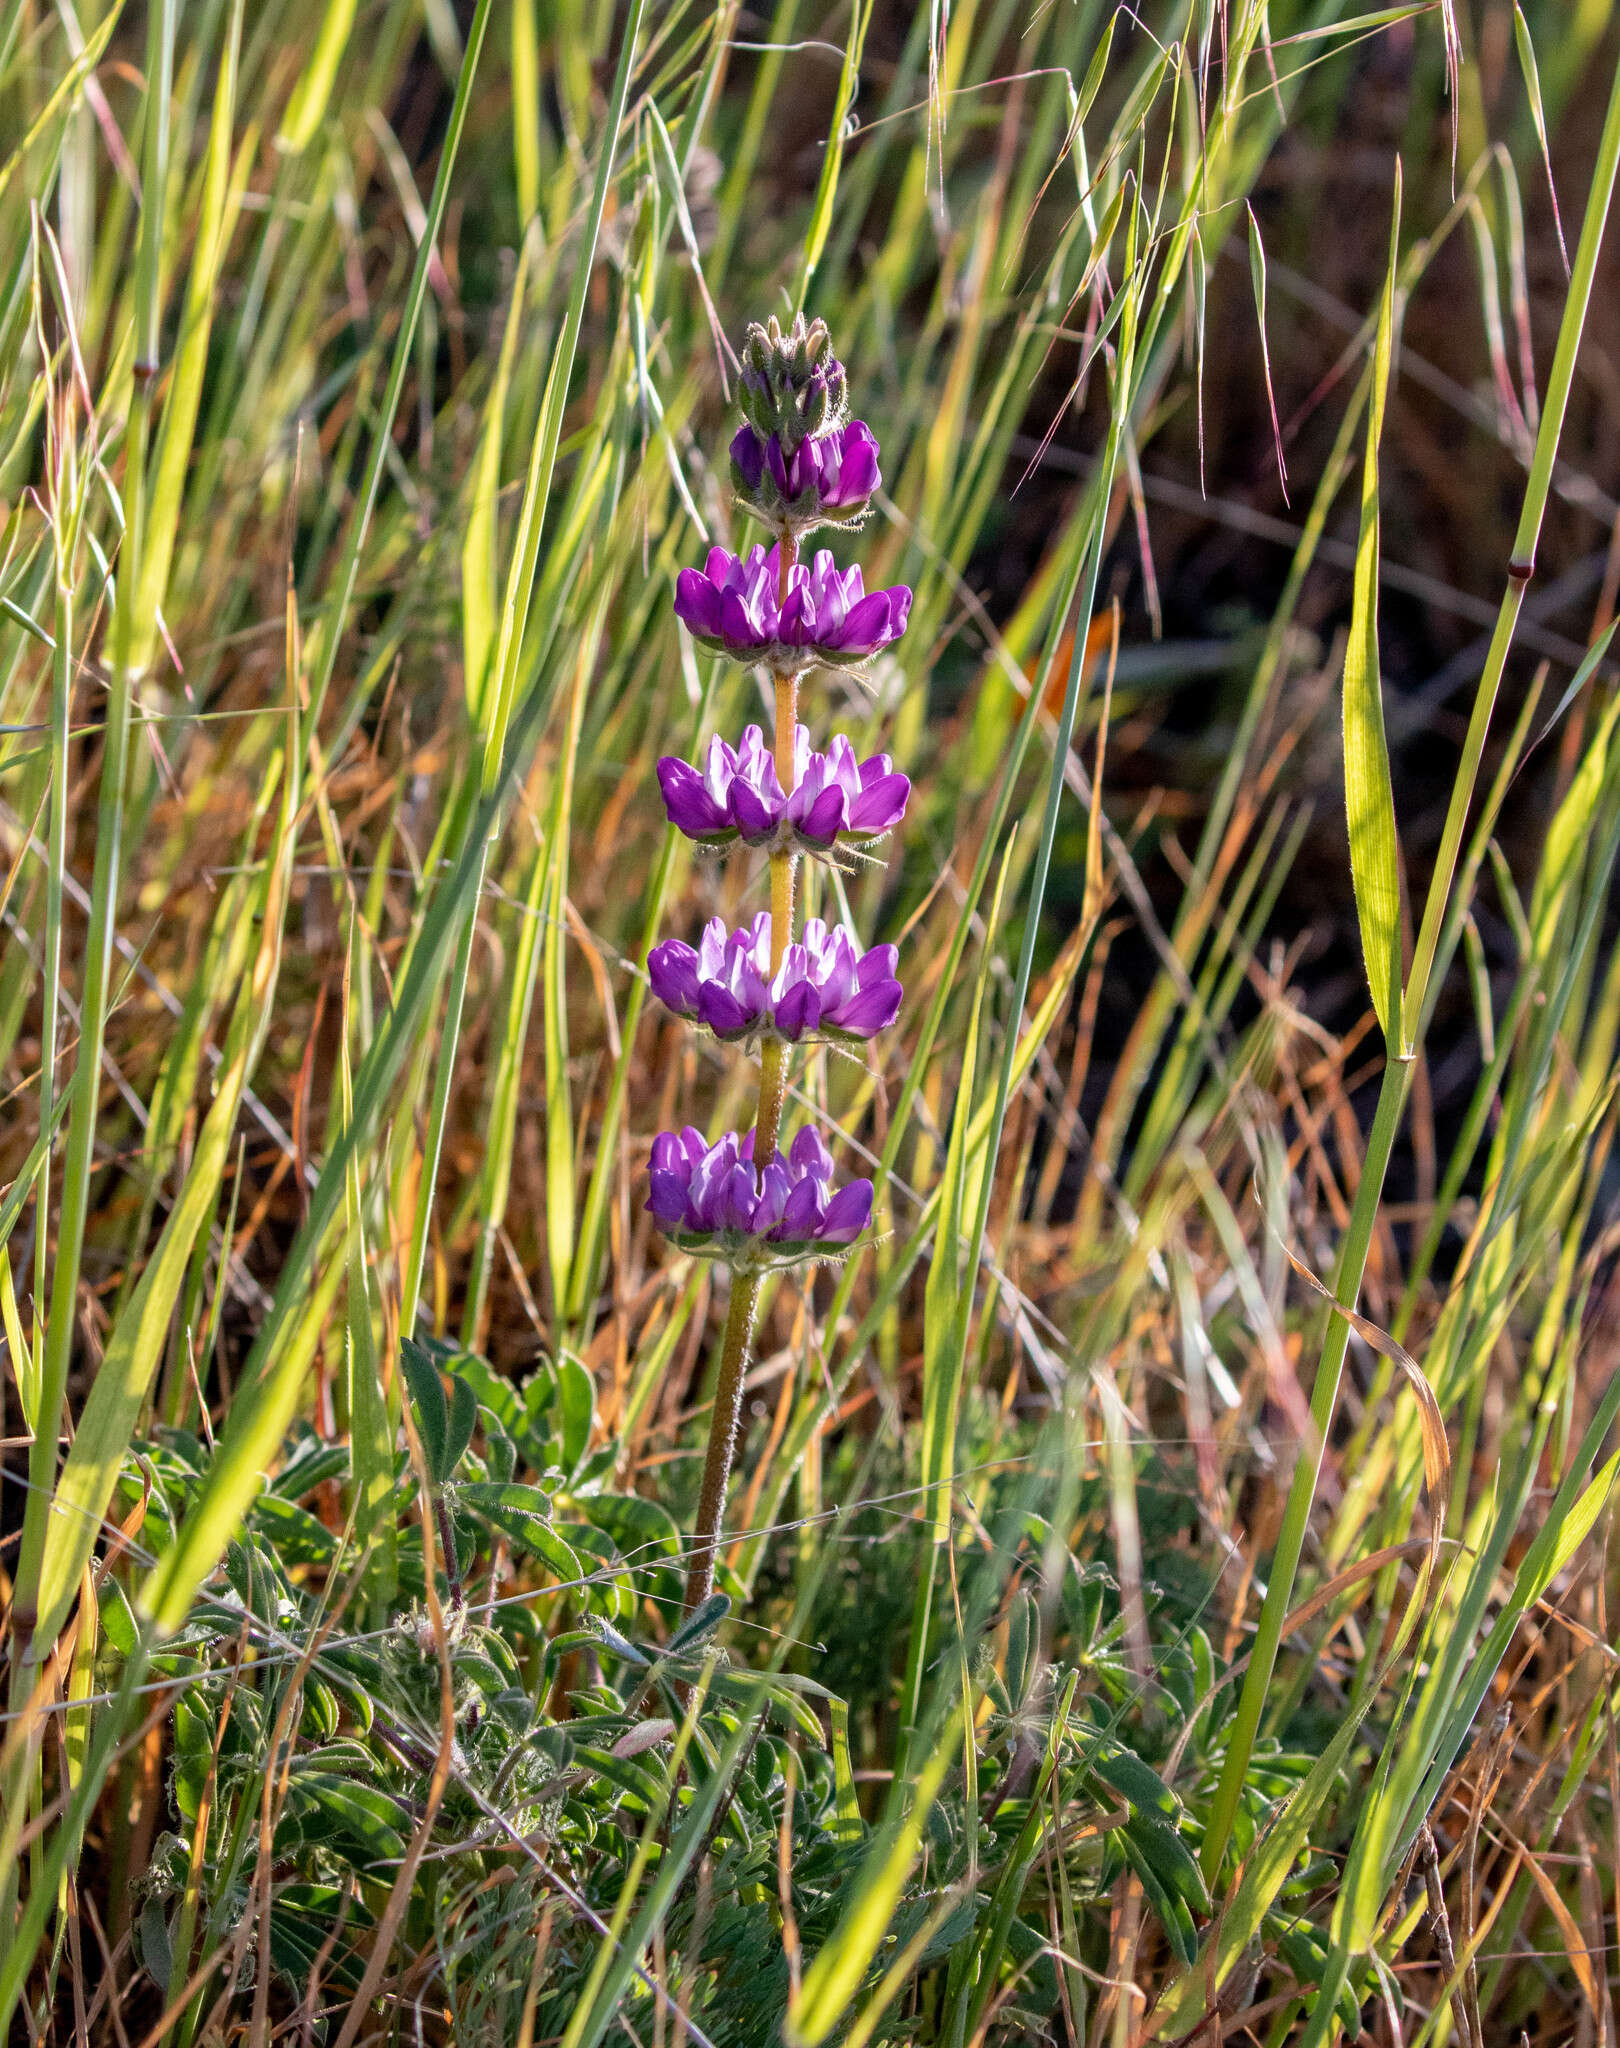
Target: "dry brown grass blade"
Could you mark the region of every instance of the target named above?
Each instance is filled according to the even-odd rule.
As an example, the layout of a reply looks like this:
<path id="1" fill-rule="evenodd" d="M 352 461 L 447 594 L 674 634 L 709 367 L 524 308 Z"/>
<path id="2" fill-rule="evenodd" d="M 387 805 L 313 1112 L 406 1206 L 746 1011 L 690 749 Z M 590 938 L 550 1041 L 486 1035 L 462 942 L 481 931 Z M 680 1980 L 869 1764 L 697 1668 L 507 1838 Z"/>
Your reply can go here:
<path id="1" fill-rule="evenodd" d="M 1603 2002 L 1587 1941 L 1573 1913 L 1536 1857 L 1503 1820 L 1497 1820 L 1494 1825 L 1522 1859 L 1522 1863 L 1552 1915 L 1566 1945 L 1568 1962 L 1598 2027 L 1603 2026 Z"/>
<path id="2" fill-rule="evenodd" d="M 1462 2006 L 1475 2042 L 1484 2041 L 1479 2005 L 1478 1975 L 1474 1952 L 1477 1947 L 1478 1842 L 1482 1821 L 1512 1757 L 1514 1734 L 1512 1716 L 1504 1711 L 1482 1758 L 1480 1772 L 1470 1806 L 1461 1862 L 1462 1886 L 1460 1929 L 1464 1955 L 1461 1989 Z"/>
<path id="3" fill-rule="evenodd" d="M 1480 2048 L 1478 2038 L 1471 2030 L 1465 2001 L 1460 1990 L 1460 1976 L 1445 1899 L 1438 1852 L 1431 1829 L 1426 1821 L 1419 1831 L 1417 1846 L 1422 1867 L 1432 1933 L 1450 1992 L 1453 2019 L 1462 2048 Z"/>

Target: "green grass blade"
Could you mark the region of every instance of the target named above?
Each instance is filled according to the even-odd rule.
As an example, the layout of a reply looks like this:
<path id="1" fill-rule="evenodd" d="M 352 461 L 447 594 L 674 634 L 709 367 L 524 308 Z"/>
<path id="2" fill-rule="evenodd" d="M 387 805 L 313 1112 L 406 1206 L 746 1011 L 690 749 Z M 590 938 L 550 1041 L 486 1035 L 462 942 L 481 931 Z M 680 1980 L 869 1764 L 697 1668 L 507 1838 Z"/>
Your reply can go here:
<path id="1" fill-rule="evenodd" d="M 1401 183 L 1397 165 L 1389 255 L 1375 345 L 1373 385 L 1368 413 L 1352 611 L 1343 677 L 1344 774 L 1350 857 L 1365 968 L 1376 1013 L 1388 1046 L 1402 1046 L 1400 908 L 1398 844 L 1378 653 L 1379 457 L 1392 352 L 1397 324 L 1396 281 L 1398 272 Z"/>

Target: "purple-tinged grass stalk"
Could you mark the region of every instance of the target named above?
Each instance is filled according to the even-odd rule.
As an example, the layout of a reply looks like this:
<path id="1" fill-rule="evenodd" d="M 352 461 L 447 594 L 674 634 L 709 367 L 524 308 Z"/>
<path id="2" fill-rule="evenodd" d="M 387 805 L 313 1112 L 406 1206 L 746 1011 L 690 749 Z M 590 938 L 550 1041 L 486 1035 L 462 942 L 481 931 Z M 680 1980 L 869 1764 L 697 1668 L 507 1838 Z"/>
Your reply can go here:
<path id="1" fill-rule="evenodd" d="M 858 565 L 841 571 L 825 549 L 806 568 L 799 559 L 801 537 L 821 525 L 858 525 L 880 480 L 878 441 L 863 421 L 846 422 L 847 379 L 822 322 L 799 318 L 785 334 L 776 322 L 749 328 L 738 394 L 745 421 L 730 445 L 737 502 L 774 533 L 743 556 L 719 546 L 676 580 L 675 612 L 700 644 L 767 670 L 776 702 L 772 745 L 751 725 L 737 748 L 712 738 L 702 768 L 665 756 L 657 768 L 669 821 L 698 844 L 769 848 L 770 907 L 736 933 L 713 920 L 698 947 L 669 940 L 648 955 L 651 986 L 669 1009 L 729 1042 L 760 1044 L 760 1078 L 753 1131 L 723 1134 L 712 1146 L 691 1126 L 654 1141 L 647 1207 L 676 1246 L 730 1266 L 732 1279 L 686 1591 L 689 1611 L 710 1596 L 763 1271 L 845 1254 L 870 1223 L 874 1186 L 858 1178 L 835 1190 L 831 1153 L 814 1129 L 801 1129 L 784 1152 L 780 1143 L 790 1047 L 817 1039 L 859 1045 L 892 1023 L 902 1000 L 892 945 L 861 951 L 853 932 L 814 920 L 795 938 L 795 877 L 800 856 L 827 858 L 866 848 L 900 821 L 911 787 L 883 754 L 861 764 L 842 735 L 819 754 L 798 722 L 799 680 L 814 666 L 857 669 L 905 631 L 913 593 L 904 586 L 867 592 Z"/>

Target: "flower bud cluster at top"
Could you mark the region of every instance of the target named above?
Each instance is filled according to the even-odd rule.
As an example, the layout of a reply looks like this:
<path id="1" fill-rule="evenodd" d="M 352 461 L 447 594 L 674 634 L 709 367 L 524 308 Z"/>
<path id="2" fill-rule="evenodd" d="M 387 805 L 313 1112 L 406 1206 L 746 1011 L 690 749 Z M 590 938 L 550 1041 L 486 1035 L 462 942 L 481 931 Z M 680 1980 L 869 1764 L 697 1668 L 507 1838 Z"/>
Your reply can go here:
<path id="1" fill-rule="evenodd" d="M 843 365 L 833 356 L 827 324 L 819 318 L 806 325 L 801 314 L 785 335 L 774 315 L 763 325 L 752 323 L 746 334 L 739 383 L 738 404 L 748 425 L 764 440 L 776 436 L 789 455 L 804 441 L 834 435 L 843 425 L 847 410 L 847 382 Z"/>
<path id="2" fill-rule="evenodd" d="M 905 586 L 867 592 L 858 566 L 841 571 L 825 549 L 806 567 L 797 560 L 799 538 L 817 527 L 858 525 L 881 481 L 878 441 L 863 421 L 847 419 L 847 380 L 822 322 L 800 316 L 785 334 L 776 321 L 749 327 L 737 399 L 745 418 L 729 451 L 736 501 L 775 535 L 743 556 L 719 546 L 676 580 L 676 614 L 701 645 L 767 669 L 777 689 L 778 728 L 774 750 L 756 725 L 734 746 L 715 735 L 700 765 L 665 756 L 657 772 L 670 823 L 701 846 L 741 843 L 771 853 L 772 906 L 735 933 L 712 919 L 697 947 L 668 940 L 648 957 L 653 990 L 671 1011 L 726 1041 L 762 1045 L 761 1109 L 756 1131 L 708 1143 L 691 1127 L 655 1140 L 648 1208 L 673 1243 L 746 1273 L 843 1253 L 871 1221 L 872 1183 L 858 1178 L 835 1190 L 831 1156 L 816 1132 L 802 1129 L 785 1150 L 778 1142 L 785 1062 L 792 1047 L 819 1040 L 858 1046 L 892 1023 L 902 1000 L 892 945 L 863 950 L 849 928 L 813 919 L 795 934 L 793 864 L 801 857 L 837 862 L 863 852 L 901 821 L 911 787 L 885 754 L 861 762 L 843 734 L 818 751 L 796 719 L 797 678 L 814 666 L 856 669 L 905 631 L 912 597 Z"/>

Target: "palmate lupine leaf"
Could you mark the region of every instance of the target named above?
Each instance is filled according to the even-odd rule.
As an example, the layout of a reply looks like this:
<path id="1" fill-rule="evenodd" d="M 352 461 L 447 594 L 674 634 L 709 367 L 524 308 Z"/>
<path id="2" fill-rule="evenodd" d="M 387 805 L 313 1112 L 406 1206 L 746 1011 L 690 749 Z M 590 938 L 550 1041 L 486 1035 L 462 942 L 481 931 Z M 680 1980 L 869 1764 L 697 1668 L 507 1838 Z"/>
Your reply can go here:
<path id="1" fill-rule="evenodd" d="M 1397 304 L 1401 178 L 1397 162 L 1388 265 L 1378 323 L 1366 438 L 1352 610 L 1343 677 L 1344 776 L 1350 860 L 1364 959 L 1373 1005 L 1387 1043 L 1394 1049 L 1401 1044 L 1401 960 L 1398 840 L 1382 695 L 1378 643 L 1380 517 L 1379 512 L 1379 456 L 1394 336 L 1399 316 Z"/>

